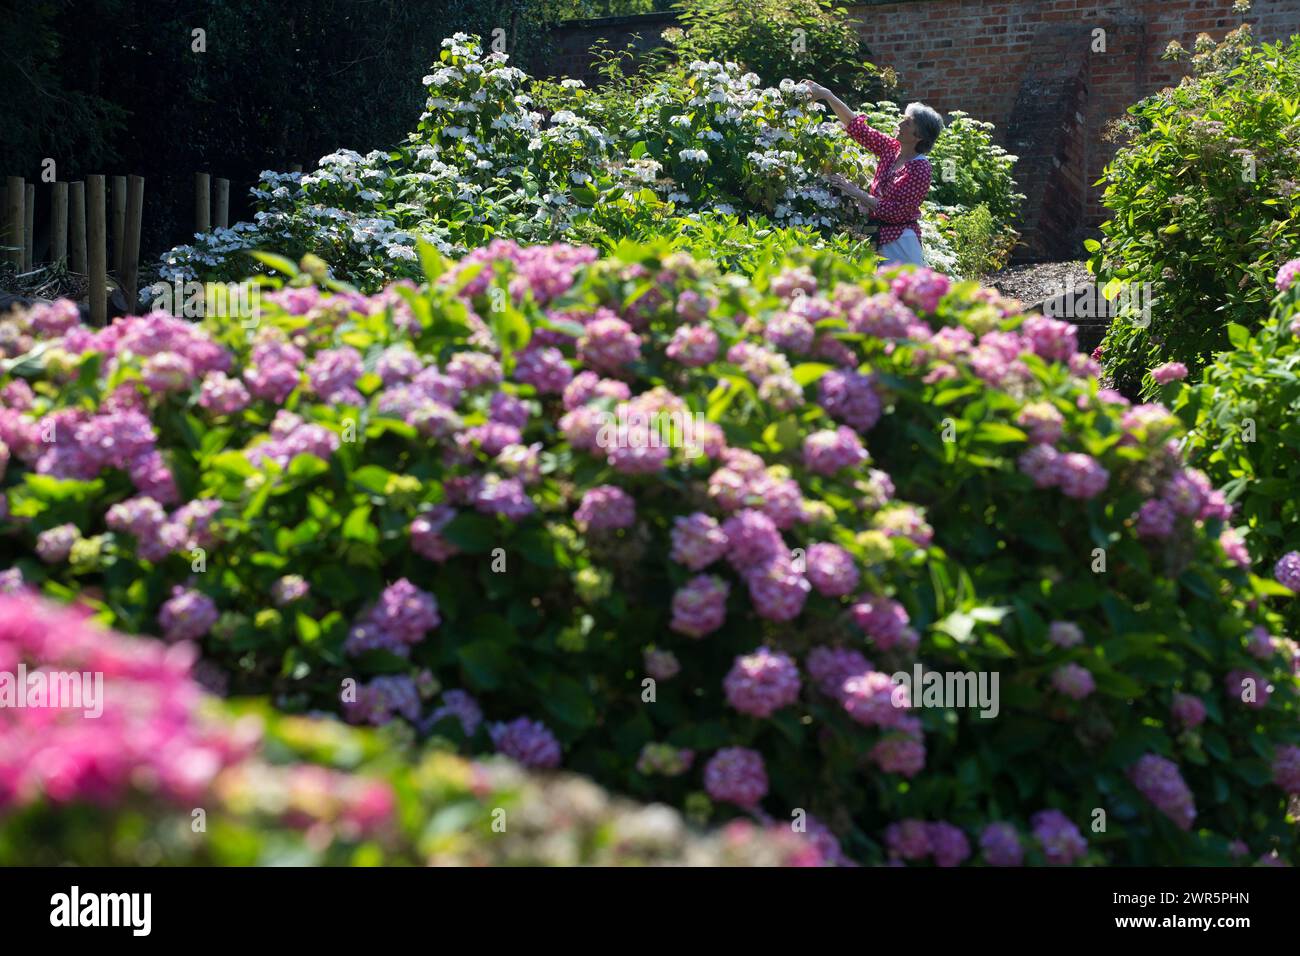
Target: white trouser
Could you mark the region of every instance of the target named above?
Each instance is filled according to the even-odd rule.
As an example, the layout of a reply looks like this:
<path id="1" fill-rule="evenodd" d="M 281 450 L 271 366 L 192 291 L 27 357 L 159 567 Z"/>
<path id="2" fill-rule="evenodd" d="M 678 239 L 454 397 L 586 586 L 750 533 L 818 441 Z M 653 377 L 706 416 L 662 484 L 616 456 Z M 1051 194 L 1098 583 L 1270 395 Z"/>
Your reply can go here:
<path id="1" fill-rule="evenodd" d="M 897 240 L 880 246 L 878 251 L 882 261 L 881 266 L 909 264 L 920 266 L 926 265 L 921 244 L 915 232 L 911 229 L 906 229 Z"/>

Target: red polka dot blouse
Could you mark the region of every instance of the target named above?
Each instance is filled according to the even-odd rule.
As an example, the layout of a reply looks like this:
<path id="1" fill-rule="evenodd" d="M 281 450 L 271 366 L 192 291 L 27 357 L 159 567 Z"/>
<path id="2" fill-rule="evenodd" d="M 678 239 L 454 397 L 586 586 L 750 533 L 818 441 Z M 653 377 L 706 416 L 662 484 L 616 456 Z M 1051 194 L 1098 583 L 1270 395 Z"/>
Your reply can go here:
<path id="1" fill-rule="evenodd" d="M 932 179 L 932 170 L 928 159 L 922 155 L 896 167 L 896 161 L 901 149 L 899 142 L 869 126 L 863 114 L 857 114 L 847 126 L 847 131 L 852 138 L 879 159 L 869 193 L 880 201 L 873 218 L 879 222 L 878 244 L 884 245 L 897 240 L 908 229 L 914 230 L 919 241 L 921 235 L 919 220 L 920 206 L 925 199 Z"/>

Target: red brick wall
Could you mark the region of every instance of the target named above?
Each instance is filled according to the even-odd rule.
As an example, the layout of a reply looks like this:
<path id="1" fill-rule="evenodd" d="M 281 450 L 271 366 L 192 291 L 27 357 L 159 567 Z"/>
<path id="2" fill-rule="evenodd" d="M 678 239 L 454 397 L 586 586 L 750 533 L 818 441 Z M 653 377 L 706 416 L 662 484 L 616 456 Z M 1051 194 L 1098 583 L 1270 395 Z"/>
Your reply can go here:
<path id="1" fill-rule="evenodd" d="M 959 109 L 996 125 L 1001 144 L 1022 157 L 1016 176 L 1026 194 L 1024 256 L 1059 257 L 1077 254 L 1080 234 L 1107 219 L 1095 186 L 1116 147 L 1103 139 L 1104 127 L 1140 98 L 1178 81 L 1186 67 L 1159 59 L 1172 39 L 1190 48 L 1202 31 L 1218 39 L 1244 19 L 1232 11 L 1233 0 L 867 0 L 844 4 L 855 19 L 877 65 L 895 68 L 908 95 L 945 112 Z M 639 33 L 639 46 L 654 45 L 673 18 L 662 14 L 562 26 L 555 35 L 559 53 L 541 72 L 590 78 L 588 48 L 600 36 L 619 48 Z M 1245 18 L 1258 41 L 1283 40 L 1300 32 L 1300 0 L 1256 0 Z M 1093 29 L 1105 29 L 1105 52 L 1092 52 Z"/>
<path id="2" fill-rule="evenodd" d="M 895 68 L 910 95 L 944 112 L 960 108 L 977 118 L 993 122 L 1003 134 L 1013 125 L 1013 112 L 1027 68 L 1039 48 L 1060 44 L 1062 38 L 1081 45 L 1086 58 L 1087 110 L 1084 120 L 1087 196 L 1084 223 L 1095 226 L 1106 218 L 1098 189 L 1090 188 L 1100 177 L 1115 148 L 1101 139 L 1105 126 L 1143 96 L 1177 82 L 1185 68 L 1159 58 L 1172 39 L 1190 48 L 1202 31 L 1217 39 L 1246 19 L 1258 40 L 1272 42 L 1300 33 L 1300 0 L 1254 0 L 1252 12 L 1244 16 L 1232 12 L 1232 0 L 1004 0 L 878 0 L 850 5 L 876 64 Z M 1092 29 L 1105 29 L 1106 52 L 1091 52 Z"/>

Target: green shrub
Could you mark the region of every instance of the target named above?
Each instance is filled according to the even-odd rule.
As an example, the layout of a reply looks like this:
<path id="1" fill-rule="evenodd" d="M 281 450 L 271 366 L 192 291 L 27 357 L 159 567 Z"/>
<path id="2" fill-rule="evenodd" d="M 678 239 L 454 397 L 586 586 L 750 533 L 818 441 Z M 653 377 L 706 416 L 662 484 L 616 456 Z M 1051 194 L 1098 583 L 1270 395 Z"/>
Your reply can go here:
<path id="1" fill-rule="evenodd" d="M 1218 355 L 1195 384 L 1172 384 L 1164 387 L 1176 397 L 1173 406 L 1188 428 L 1187 455 L 1237 502 L 1258 576 L 1272 579 L 1274 566 L 1283 555 L 1300 549 L 1300 499 L 1296 498 L 1297 468 L 1300 456 L 1300 283 L 1280 292 L 1271 315 L 1254 334 L 1235 324 L 1226 329 L 1232 348 Z M 1300 607 L 1293 598 L 1280 603 L 1287 622 L 1281 633 L 1300 634 Z M 1267 584 L 1270 594 L 1291 597 L 1290 592 L 1271 580 Z"/>
<path id="2" fill-rule="evenodd" d="M 1207 36 L 1198 41 L 1195 75 L 1177 87 L 1148 97 L 1130 109 L 1126 127 L 1131 136 L 1108 168 L 1103 202 L 1113 212 L 1101 244 L 1089 240 L 1090 270 L 1113 289 L 1151 282 L 1155 297 L 1149 315 L 1133 313 L 1116 319 L 1103 344 L 1104 365 L 1122 390 L 1136 391 L 1148 370 L 1167 361 L 1183 362 L 1194 373 L 1231 344 L 1226 332 L 1231 323 L 1254 329 L 1265 309 L 1267 282 L 1300 242 L 1300 37 L 1284 44 L 1251 46 L 1248 28 L 1244 26 L 1216 47 Z"/>
<path id="3" fill-rule="evenodd" d="M 1009 256 L 1009 244 L 1001 240 L 987 206 L 981 204 L 952 218 L 951 227 L 957 258 L 956 274 L 962 277 L 978 279 L 1002 267 Z"/>
<path id="4" fill-rule="evenodd" d="M 1160 407 L 1130 408 L 1099 386 L 1068 325 L 1021 314 L 994 294 L 923 271 L 870 272 L 825 252 L 739 278 L 659 247 L 621 246 L 614 255 L 500 242 L 451 265 L 422 248 L 431 285 L 366 297 L 298 274 L 247 320 L 214 313 L 199 328 L 155 314 L 92 333 L 58 304 L 7 319 L 0 437 L 12 451 L 3 483 L 0 564 L 52 597 L 79 598 L 115 627 L 198 641 L 232 693 L 268 693 L 284 711 L 339 710 L 355 721 L 404 720 L 473 754 L 494 748 L 540 767 L 559 763 L 618 791 L 723 818 L 732 804 L 784 821 L 801 808 L 829 825 L 855 859 L 877 862 L 907 851 L 894 825 L 926 820 L 940 861 L 960 861 L 991 821 L 1006 822 L 1029 862 L 1218 863 L 1274 852 L 1295 861 L 1288 764 L 1300 734 L 1290 657 L 1260 653 L 1253 626 L 1278 632 L 1271 591 L 1237 564 L 1221 498 L 1207 491 L 1151 536 L 1152 511 L 1196 479 L 1177 453 L 1178 421 Z M 893 706 L 892 678 L 922 664 L 931 672 L 999 680 L 986 714 L 950 699 L 905 712 Z M 441 686 L 476 697 L 486 722 L 456 719 L 469 702 L 418 698 L 424 670 Z"/>
<path id="5" fill-rule="evenodd" d="M 898 82 L 891 68 L 881 71 L 865 59 L 868 52 L 847 11 L 828 0 L 680 0 L 676 6 L 684 29 L 670 34 L 679 59 L 686 64 L 692 60 L 734 62 L 757 74 L 766 85 L 775 85 L 785 78 L 804 79 L 814 70 L 817 80 L 851 100 L 877 100 L 891 96 Z"/>

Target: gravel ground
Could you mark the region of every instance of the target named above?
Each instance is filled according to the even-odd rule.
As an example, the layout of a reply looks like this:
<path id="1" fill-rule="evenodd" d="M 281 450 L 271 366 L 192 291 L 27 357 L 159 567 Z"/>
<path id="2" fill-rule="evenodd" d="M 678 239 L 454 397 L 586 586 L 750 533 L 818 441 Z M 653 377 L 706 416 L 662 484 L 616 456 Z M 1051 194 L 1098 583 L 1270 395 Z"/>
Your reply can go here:
<path id="1" fill-rule="evenodd" d="M 1004 296 L 1017 299 L 1028 306 L 1036 305 L 1046 299 L 1061 293 L 1072 284 L 1077 288 L 1092 283 L 1093 279 L 1084 261 L 1061 261 L 1013 266 L 988 276 L 982 280 L 984 284 L 995 287 Z"/>

